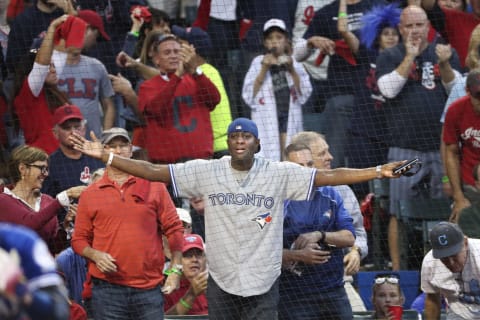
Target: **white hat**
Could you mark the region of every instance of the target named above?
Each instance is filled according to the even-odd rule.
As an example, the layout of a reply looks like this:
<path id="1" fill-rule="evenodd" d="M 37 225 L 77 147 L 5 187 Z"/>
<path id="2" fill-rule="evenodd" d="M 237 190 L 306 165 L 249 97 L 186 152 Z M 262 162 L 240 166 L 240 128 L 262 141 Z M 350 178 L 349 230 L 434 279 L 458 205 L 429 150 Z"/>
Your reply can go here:
<path id="1" fill-rule="evenodd" d="M 284 21 L 280 19 L 274 19 L 276 18 L 268 20 L 264 25 L 263 30 L 264 33 L 268 31 L 270 28 L 275 27 L 279 28 L 280 29 L 285 32 L 287 32 L 287 29 Z"/>
<path id="2" fill-rule="evenodd" d="M 182 208 L 176 208 L 177 213 L 181 221 L 186 222 L 184 223 L 190 224 L 192 223 L 192 219 L 190 214 L 189 211 L 186 210 Z"/>

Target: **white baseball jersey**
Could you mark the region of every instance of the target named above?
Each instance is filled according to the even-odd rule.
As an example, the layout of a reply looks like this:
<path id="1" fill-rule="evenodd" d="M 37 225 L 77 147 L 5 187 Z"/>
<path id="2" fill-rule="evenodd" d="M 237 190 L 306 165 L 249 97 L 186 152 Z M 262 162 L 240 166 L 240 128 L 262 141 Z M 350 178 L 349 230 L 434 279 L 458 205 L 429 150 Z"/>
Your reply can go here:
<path id="1" fill-rule="evenodd" d="M 327 79 L 327 71 L 329 60 L 329 55 L 324 56 L 323 62 L 319 65 L 316 64 L 316 60 L 320 53 L 320 49 L 315 49 L 312 53 L 307 47 L 306 41 L 303 36 L 307 30 L 310 23 L 313 18 L 315 13 L 326 5 L 334 1 L 332 0 L 299 0 L 296 9 L 294 26 L 292 31 L 294 48 L 294 55 L 297 60 L 302 62 L 306 70 L 314 79 L 321 80 Z"/>
<path id="2" fill-rule="evenodd" d="M 461 273 L 453 273 L 438 259 L 433 258 L 432 251 L 428 252 L 423 261 L 421 271 L 421 288 L 424 293 L 439 293 L 445 298 L 450 309 L 447 313 L 447 319 L 450 318 L 449 312 L 466 319 L 480 319 L 480 240 L 468 238 L 468 255 L 466 263 Z"/>
<path id="3" fill-rule="evenodd" d="M 315 169 L 307 168 L 288 162 L 275 162 L 257 156 L 250 171 L 237 171 L 230 166 L 230 156 L 217 160 L 195 160 L 180 164 L 174 164 L 169 167 L 175 196 L 190 198 L 202 196 L 205 201 L 205 233 L 208 265 L 210 274 L 219 286 L 226 292 L 244 297 L 263 294 L 269 290 L 281 272 L 283 232 L 283 204 L 285 199 L 298 200 L 309 200 L 313 192 L 315 173 Z"/>

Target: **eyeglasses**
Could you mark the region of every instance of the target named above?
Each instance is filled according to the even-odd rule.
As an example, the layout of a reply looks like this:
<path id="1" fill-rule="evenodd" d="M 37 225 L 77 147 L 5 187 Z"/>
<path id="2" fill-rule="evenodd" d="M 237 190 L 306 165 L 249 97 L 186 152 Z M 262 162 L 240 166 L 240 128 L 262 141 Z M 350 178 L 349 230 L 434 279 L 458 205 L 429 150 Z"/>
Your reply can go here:
<path id="1" fill-rule="evenodd" d="M 388 275 L 390 276 L 380 276 L 375 278 L 375 284 L 379 285 L 384 283 L 387 282 L 391 284 L 399 284 L 399 278 L 393 275 Z"/>
<path id="2" fill-rule="evenodd" d="M 46 175 L 49 173 L 49 167 L 47 166 L 43 166 L 32 164 L 26 164 L 26 166 L 30 167 L 34 167 L 40 170 L 41 174 Z"/>

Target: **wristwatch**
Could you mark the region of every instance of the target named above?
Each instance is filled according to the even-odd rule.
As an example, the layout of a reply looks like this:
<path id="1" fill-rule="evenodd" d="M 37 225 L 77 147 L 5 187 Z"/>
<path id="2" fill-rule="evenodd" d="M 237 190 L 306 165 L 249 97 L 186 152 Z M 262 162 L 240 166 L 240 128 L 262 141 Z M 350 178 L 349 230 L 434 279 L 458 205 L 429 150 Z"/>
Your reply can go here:
<path id="1" fill-rule="evenodd" d="M 203 72 L 200 67 L 197 67 L 194 73 L 192 74 L 195 76 L 199 76 L 203 74 Z"/>
<path id="2" fill-rule="evenodd" d="M 356 250 L 359 254 L 361 257 L 361 251 L 360 247 L 356 246 L 353 246 L 351 249 L 351 251 Z"/>

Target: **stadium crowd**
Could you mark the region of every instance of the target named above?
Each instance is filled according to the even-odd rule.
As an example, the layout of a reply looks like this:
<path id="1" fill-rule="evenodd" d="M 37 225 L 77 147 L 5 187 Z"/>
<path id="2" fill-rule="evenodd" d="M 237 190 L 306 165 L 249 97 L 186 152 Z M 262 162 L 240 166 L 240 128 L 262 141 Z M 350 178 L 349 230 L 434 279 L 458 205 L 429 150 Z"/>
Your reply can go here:
<path id="1" fill-rule="evenodd" d="M 433 319 L 445 313 L 448 319 L 480 319 L 480 290 L 476 260 L 480 197 L 480 0 L 198 0 L 8 0 L 0 1 L 0 209 L 0 270 L 9 270 L 0 277 L 0 318 L 67 319 L 66 306 L 70 306 L 70 319 L 159 319 L 173 315 L 207 315 L 212 319 L 351 319 L 354 313 L 366 312 L 365 299 L 373 300 L 372 318 L 393 319 L 389 306 L 400 305 Z M 406 201 L 439 200 L 447 202 L 449 217 L 439 217 L 419 231 L 411 226 L 400 205 Z M 398 271 L 409 269 L 419 272 L 418 293 L 426 302 L 407 306 Z M 361 271 L 379 272 L 372 285 L 373 297 L 361 297 L 352 283 Z M 371 182 L 377 178 L 388 187 L 388 203 L 380 214 Z M 419 159 L 404 175 L 392 171 L 404 161 Z M 17 234 L 32 243 L 28 246 L 8 242 Z M 388 230 L 383 236 L 371 231 L 380 225 Z M 380 267 L 374 263 L 374 254 L 383 261 Z M 386 244 L 375 247 L 375 236 Z M 40 261 L 38 254 L 48 255 L 48 261 Z"/>

